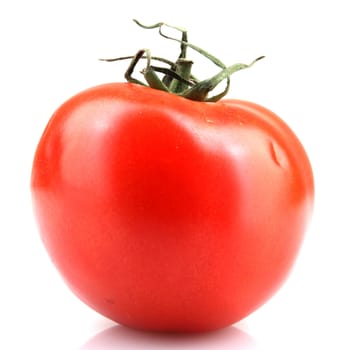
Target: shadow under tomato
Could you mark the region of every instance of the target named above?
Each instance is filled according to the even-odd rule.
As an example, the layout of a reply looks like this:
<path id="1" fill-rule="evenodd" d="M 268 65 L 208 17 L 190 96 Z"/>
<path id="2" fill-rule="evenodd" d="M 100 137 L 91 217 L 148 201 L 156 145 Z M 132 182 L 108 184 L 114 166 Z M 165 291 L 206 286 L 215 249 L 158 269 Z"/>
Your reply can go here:
<path id="1" fill-rule="evenodd" d="M 251 336 L 239 329 L 233 326 L 220 330 L 207 333 L 187 334 L 162 333 L 146 332 L 131 329 L 120 325 L 116 325 L 105 330 L 97 334 L 80 347 L 79 350 L 92 350 L 141 349 L 148 349 L 152 350 L 157 349 L 205 349 L 209 349 L 252 350 L 257 348 L 254 340 Z"/>

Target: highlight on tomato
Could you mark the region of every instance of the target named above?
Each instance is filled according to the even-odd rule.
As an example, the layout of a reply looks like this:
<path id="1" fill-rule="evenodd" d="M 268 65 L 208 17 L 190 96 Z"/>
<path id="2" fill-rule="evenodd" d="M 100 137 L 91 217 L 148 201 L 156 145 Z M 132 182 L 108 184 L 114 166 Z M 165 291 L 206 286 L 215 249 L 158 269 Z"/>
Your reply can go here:
<path id="1" fill-rule="evenodd" d="M 162 37 L 180 43 L 180 54 L 176 61 L 153 56 L 149 50 L 140 50 L 136 55 L 107 60 L 112 61 L 130 59 L 130 64 L 125 76 L 128 82 L 118 82 L 92 87 L 73 96 L 59 107 L 52 116 L 41 137 L 33 161 L 31 185 L 34 211 L 43 243 L 54 264 L 69 287 L 82 301 L 104 316 L 123 325 L 144 330 L 190 332 L 208 331 L 228 326 L 244 318 L 268 301 L 286 280 L 298 255 L 312 212 L 314 197 L 314 185 L 311 164 L 303 146 L 291 128 L 269 109 L 248 101 L 224 98 L 229 88 L 231 75 L 256 63 L 261 57 L 248 64 L 235 64 L 228 67 L 215 57 L 189 42 L 186 30 L 172 27 L 181 33 L 181 40 L 165 34 L 166 24 L 162 23 L 147 27 L 137 22 L 143 29 L 157 29 Z M 186 57 L 187 49 L 194 50 L 207 58 L 219 68 L 219 73 L 207 80 L 199 80 L 192 73 L 193 62 Z M 145 64 L 142 81 L 134 76 L 140 62 Z M 223 85 L 223 91 L 214 93 L 216 87 Z"/>

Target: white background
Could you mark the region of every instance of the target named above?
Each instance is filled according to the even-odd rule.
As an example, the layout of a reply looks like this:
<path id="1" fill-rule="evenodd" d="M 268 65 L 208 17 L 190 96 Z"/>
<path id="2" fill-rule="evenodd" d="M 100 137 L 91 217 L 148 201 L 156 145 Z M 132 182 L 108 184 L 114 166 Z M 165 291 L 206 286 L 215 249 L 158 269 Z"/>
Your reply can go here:
<path id="1" fill-rule="evenodd" d="M 0 349 L 79 349 L 231 349 L 343 349 L 343 271 L 344 265 L 343 242 L 344 152 L 343 95 L 344 70 L 343 37 L 344 29 L 342 2 L 333 0 L 319 1 L 288 0 L 284 2 L 272 1 L 170 1 L 75 1 L 71 0 L 49 1 L 12 1 L 0 2 L 0 202 Z M 153 54 L 176 57 L 179 45 L 173 42 L 163 43 L 156 32 L 139 29 L 132 21 L 132 17 L 148 24 L 163 21 L 188 28 L 190 41 L 206 49 L 227 63 L 248 62 L 263 54 L 267 57 L 249 70 L 240 72 L 233 76 L 229 97 L 252 100 L 273 110 L 291 126 L 302 141 L 312 162 L 316 181 L 316 204 L 313 218 L 301 254 L 287 283 L 269 303 L 233 327 L 208 335 L 184 337 L 152 335 L 133 331 L 113 324 L 84 305 L 67 289 L 52 265 L 40 241 L 32 213 L 29 184 L 33 154 L 43 128 L 58 105 L 73 94 L 90 86 L 105 82 L 122 80 L 124 64 L 99 62 L 97 58 L 129 55 L 144 47 L 150 47 Z M 215 72 L 214 66 L 202 60 L 197 71 L 204 79 Z"/>

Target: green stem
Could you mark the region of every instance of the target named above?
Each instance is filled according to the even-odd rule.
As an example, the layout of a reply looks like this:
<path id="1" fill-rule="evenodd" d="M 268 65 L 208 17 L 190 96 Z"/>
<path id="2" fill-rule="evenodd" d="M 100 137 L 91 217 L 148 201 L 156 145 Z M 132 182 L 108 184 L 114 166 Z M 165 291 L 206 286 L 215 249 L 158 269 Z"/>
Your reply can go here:
<path id="1" fill-rule="evenodd" d="M 213 62 L 213 63 L 221 68 L 226 68 L 226 65 L 217 58 L 201 48 L 188 42 L 187 39 L 186 31 L 183 29 L 179 27 L 172 26 L 162 22 L 160 22 L 150 26 L 147 26 L 142 24 L 138 21 L 134 19 L 134 22 L 140 26 L 141 27 L 147 29 L 152 29 L 159 28 L 159 34 L 163 37 L 167 39 L 179 42 L 181 45 L 182 51 L 181 56 L 183 52 L 185 55 L 186 53 L 186 47 L 190 47 L 191 48 L 205 57 Z M 175 29 L 182 32 L 183 34 L 182 40 L 168 36 L 162 32 L 162 27 L 164 26 Z"/>
<path id="2" fill-rule="evenodd" d="M 137 54 L 133 56 L 128 56 L 111 59 L 101 59 L 104 61 L 112 62 L 131 58 L 131 62 L 125 74 L 125 79 L 130 82 L 146 86 L 148 85 L 133 77 L 134 70 L 141 59 L 147 60 L 145 69 L 141 70 L 149 87 L 173 93 L 186 98 L 197 101 L 216 102 L 227 94 L 230 86 L 230 76 L 237 71 L 251 67 L 256 62 L 265 56 L 259 57 L 250 64 L 244 64 L 240 63 L 232 65 L 228 67 L 221 61 L 217 58 L 199 47 L 188 42 L 186 30 L 181 28 L 169 25 L 165 23 L 161 22 L 148 26 L 142 24 L 136 20 L 133 21 L 141 27 L 147 29 L 158 29 L 161 36 L 166 39 L 175 41 L 180 43 L 180 53 L 176 63 L 161 57 L 151 56 L 148 49 L 139 50 Z M 188 47 L 194 50 L 222 69 L 222 70 L 211 78 L 200 81 L 192 75 L 191 70 L 193 62 L 186 58 L 186 53 Z M 182 33 L 182 38 L 178 39 L 167 35 L 163 32 L 163 27 L 172 28 Z M 209 93 L 213 91 L 223 80 L 227 80 L 224 89 L 216 95 L 209 97 Z M 151 65 L 152 60 L 167 64 L 169 68 Z M 160 79 L 158 73 L 165 75 Z"/>
<path id="3" fill-rule="evenodd" d="M 186 53 L 188 45 L 187 46 L 188 41 L 187 36 L 187 32 L 184 28 L 169 25 L 163 22 L 159 22 L 155 24 L 151 25 L 144 25 L 137 20 L 133 19 L 134 22 L 141 27 L 145 29 L 152 29 L 159 28 L 159 34 L 165 38 L 173 40 L 180 42 L 181 46 L 180 45 L 181 51 L 179 57 L 180 58 L 186 58 Z M 162 27 L 165 26 L 174 29 L 181 32 L 182 34 L 182 39 L 180 40 L 169 37 L 162 33 Z"/>
<path id="4" fill-rule="evenodd" d="M 159 61 L 168 65 L 173 69 L 175 69 L 176 65 L 176 63 L 164 58 L 159 57 L 155 56 L 150 56 L 149 59 Z M 133 55 L 129 56 L 126 56 L 108 59 L 104 59 L 102 58 L 98 60 L 108 62 L 113 62 L 130 59 L 132 59 L 137 55 Z M 142 54 L 141 59 L 147 59 L 147 56 Z"/>
<path id="5" fill-rule="evenodd" d="M 179 58 L 176 63 L 176 73 L 184 80 L 178 79 L 173 79 L 169 87 L 170 91 L 176 94 L 182 93 L 187 89 L 189 88 L 189 85 L 185 83 L 186 82 L 182 80 L 190 81 L 191 71 L 191 70 L 193 62 L 189 60 L 183 58 Z"/>
<path id="6" fill-rule="evenodd" d="M 248 65 L 239 63 L 240 64 L 235 64 L 224 69 L 214 76 L 212 78 L 204 80 L 200 82 L 193 87 L 186 91 L 183 95 L 183 97 L 193 100 L 200 101 L 215 102 L 224 95 L 223 94 L 217 95 L 215 99 L 213 97 L 209 99 L 207 98 L 208 94 L 216 88 L 223 80 L 228 79 L 234 73 L 240 70 L 248 68 L 252 66 L 256 62 L 264 58 L 264 56 L 260 56 Z M 223 93 L 227 93 L 229 86 L 227 83 L 227 87 Z"/>

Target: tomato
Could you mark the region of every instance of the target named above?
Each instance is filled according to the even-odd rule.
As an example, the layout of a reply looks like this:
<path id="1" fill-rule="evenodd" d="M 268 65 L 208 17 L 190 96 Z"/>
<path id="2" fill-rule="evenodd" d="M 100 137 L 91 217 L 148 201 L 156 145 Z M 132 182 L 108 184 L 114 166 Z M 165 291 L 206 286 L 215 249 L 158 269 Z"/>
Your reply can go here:
<path id="1" fill-rule="evenodd" d="M 70 288 L 81 300 L 106 317 L 125 325 L 146 330 L 173 331 L 202 331 L 220 328 L 234 323 L 245 317 L 262 305 L 275 293 L 286 279 L 299 252 L 312 211 L 314 192 L 312 169 L 305 150 L 291 129 L 274 113 L 256 104 L 240 100 L 222 100 L 216 103 L 192 101 L 176 95 L 131 83 L 111 83 L 88 89 L 72 97 L 55 111 L 42 136 L 34 158 L 31 185 L 34 208 L 43 242 L 53 262 Z"/>

